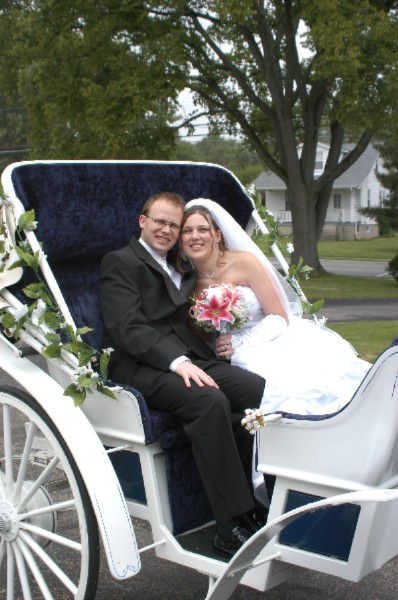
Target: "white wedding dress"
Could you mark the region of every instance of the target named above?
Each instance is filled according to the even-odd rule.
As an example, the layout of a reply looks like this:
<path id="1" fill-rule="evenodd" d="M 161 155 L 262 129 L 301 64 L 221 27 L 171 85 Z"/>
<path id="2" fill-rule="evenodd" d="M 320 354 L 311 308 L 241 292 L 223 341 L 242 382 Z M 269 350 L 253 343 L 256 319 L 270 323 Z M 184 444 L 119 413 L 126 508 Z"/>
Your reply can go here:
<path id="1" fill-rule="evenodd" d="M 317 325 L 314 321 L 291 315 L 287 326 L 273 339 L 266 341 L 259 336 L 251 336 L 249 331 L 264 319 L 264 314 L 260 304 L 253 290 L 246 286 L 238 286 L 245 297 L 252 315 L 251 322 L 238 331 L 234 331 L 234 336 L 242 337 L 242 345 L 236 349 L 231 358 L 231 363 L 263 376 L 266 382 L 261 406 L 265 413 L 279 411 L 302 415 L 322 415 L 336 412 L 348 403 L 372 364 L 359 358 L 351 345 L 339 335 L 326 327 Z M 264 482 L 263 474 L 256 471 L 256 454 L 254 445 L 252 479 L 256 498 L 265 505 L 270 505 Z"/>
<path id="2" fill-rule="evenodd" d="M 338 411 L 349 402 L 371 365 L 358 357 L 353 347 L 338 334 L 329 329 L 301 316 L 301 302 L 295 291 L 276 270 L 259 248 L 224 208 L 209 199 L 199 198 L 190 201 L 186 208 L 193 206 L 203 206 L 209 211 L 220 228 L 228 249 L 250 252 L 260 261 L 289 317 L 289 325 L 278 315 L 264 315 L 261 305 L 252 289 L 246 286 L 237 286 L 243 293 L 252 315 L 251 321 L 240 330 L 233 330 L 233 346 L 235 350 L 231 357 L 231 363 L 263 376 L 266 382 L 261 406 L 265 414 L 279 411 L 299 415 L 326 415 Z M 253 481 L 256 497 L 267 504 L 263 475 L 255 470 L 255 452 L 253 452 Z"/>
<path id="3" fill-rule="evenodd" d="M 242 345 L 236 349 L 231 358 L 232 363 L 265 377 L 266 384 L 261 407 L 268 413 L 279 411 L 303 415 L 307 414 L 314 415 L 334 413 L 348 403 L 372 364 L 359 358 L 351 345 L 339 335 L 326 327 L 317 325 L 314 321 L 291 315 L 289 324 L 276 338 L 266 342 L 258 335 L 253 341 L 247 334 L 250 329 L 265 318 L 257 297 L 250 287 L 238 286 L 248 303 L 252 317 L 248 325 L 238 331 L 233 331 L 234 336 L 243 336 Z"/>

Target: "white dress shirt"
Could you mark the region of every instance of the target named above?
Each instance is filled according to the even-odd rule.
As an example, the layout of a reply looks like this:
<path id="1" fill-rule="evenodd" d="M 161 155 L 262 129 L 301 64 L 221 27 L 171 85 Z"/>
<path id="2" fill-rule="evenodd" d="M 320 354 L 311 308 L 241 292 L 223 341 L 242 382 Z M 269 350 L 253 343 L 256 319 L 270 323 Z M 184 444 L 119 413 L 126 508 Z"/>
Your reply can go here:
<path id="1" fill-rule="evenodd" d="M 151 255 L 156 261 L 168 274 L 178 289 L 180 289 L 182 277 L 181 275 L 174 266 L 167 262 L 166 257 L 162 257 L 151 248 L 141 237 L 139 241 Z"/>
<path id="2" fill-rule="evenodd" d="M 175 267 L 167 262 L 166 257 L 162 257 L 151 248 L 141 237 L 139 241 L 151 255 L 156 261 L 168 274 L 178 289 L 180 289 L 181 281 L 182 277 L 180 273 L 175 269 Z M 169 370 L 175 372 L 176 368 L 183 362 L 191 359 L 183 355 L 174 359 L 169 366 Z"/>

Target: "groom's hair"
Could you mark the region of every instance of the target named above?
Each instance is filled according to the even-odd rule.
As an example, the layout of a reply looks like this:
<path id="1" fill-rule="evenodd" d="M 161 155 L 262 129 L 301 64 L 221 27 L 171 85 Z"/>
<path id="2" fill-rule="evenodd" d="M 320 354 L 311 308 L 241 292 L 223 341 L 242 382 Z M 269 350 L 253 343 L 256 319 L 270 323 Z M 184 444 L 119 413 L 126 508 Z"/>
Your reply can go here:
<path id="1" fill-rule="evenodd" d="M 142 209 L 142 214 L 147 216 L 152 206 L 157 200 L 164 199 L 172 203 L 175 207 L 180 208 L 183 212 L 186 203 L 182 196 L 176 193 L 167 191 L 163 191 L 155 194 L 149 197 L 145 202 Z"/>

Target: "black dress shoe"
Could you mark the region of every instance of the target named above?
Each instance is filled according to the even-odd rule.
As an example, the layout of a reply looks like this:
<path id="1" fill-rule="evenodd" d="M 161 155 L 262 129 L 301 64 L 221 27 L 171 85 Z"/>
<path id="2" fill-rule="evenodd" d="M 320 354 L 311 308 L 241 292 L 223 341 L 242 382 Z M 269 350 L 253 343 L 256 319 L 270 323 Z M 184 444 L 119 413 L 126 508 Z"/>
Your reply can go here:
<path id="1" fill-rule="evenodd" d="M 259 530 L 266 525 L 268 516 L 268 510 L 265 508 L 261 508 L 257 507 L 257 508 L 250 512 L 245 514 L 240 517 L 240 522 L 242 526 L 252 534 L 256 533 Z"/>
<path id="2" fill-rule="evenodd" d="M 213 545 L 216 550 L 224 554 L 229 556 L 233 556 L 246 541 L 251 537 L 251 533 L 246 529 L 242 526 L 236 525 L 227 536 L 221 536 L 217 531 L 213 538 Z"/>

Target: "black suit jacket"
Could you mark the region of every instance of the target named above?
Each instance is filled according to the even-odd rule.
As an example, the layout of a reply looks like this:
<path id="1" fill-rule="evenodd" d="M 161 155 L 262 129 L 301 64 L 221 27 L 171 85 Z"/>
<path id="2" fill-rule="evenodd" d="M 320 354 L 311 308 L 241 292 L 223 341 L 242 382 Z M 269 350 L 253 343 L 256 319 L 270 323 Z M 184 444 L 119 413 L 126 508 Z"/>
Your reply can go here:
<path id="1" fill-rule="evenodd" d="M 205 359 L 216 359 L 215 355 L 205 342 L 191 328 L 188 313 L 189 306 L 187 298 L 194 282 L 192 273 L 184 276 L 180 292 L 170 278 L 136 238 L 132 238 L 128 246 L 108 254 L 103 259 L 101 265 L 100 292 L 100 304 L 105 327 L 104 340 L 104 347 L 112 346 L 115 351 L 112 355 L 109 370 L 110 377 L 115 367 L 122 364 L 132 373 L 139 365 L 146 364 L 166 372 L 172 360 L 182 355 L 193 356 Z"/>

